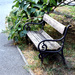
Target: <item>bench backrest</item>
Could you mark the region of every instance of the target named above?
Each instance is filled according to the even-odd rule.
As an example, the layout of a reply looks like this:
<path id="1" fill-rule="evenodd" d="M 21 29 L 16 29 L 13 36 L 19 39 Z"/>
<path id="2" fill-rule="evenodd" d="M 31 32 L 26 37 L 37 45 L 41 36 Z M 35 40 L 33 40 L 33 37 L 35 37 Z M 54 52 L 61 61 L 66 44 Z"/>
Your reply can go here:
<path id="1" fill-rule="evenodd" d="M 43 19 L 43 20 L 53 27 L 54 28 L 59 32 L 62 34 L 63 34 L 66 27 L 67 26 L 65 26 L 54 19 L 49 16 L 50 15 L 44 14 Z"/>

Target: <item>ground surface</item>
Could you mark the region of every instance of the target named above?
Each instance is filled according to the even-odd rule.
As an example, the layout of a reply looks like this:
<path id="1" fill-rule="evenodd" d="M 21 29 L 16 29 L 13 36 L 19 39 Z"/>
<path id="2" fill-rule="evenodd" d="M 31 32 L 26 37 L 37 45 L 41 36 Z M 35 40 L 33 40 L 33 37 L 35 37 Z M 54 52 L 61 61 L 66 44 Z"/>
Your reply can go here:
<path id="1" fill-rule="evenodd" d="M 75 21 L 74 16 L 75 18 L 74 11 L 75 10 L 71 11 L 72 7 L 71 9 L 68 7 L 59 7 L 61 8 L 57 8 L 55 12 L 50 14 L 50 16 L 54 18 L 60 22 L 65 25 L 71 24 L 72 26 L 70 29 L 66 38 L 65 46 L 64 51 L 64 53 L 66 61 L 68 67 L 67 68 L 63 65 L 61 60 L 59 59 L 62 59 L 58 56 L 57 55 L 58 60 L 54 57 L 53 59 L 49 59 L 51 58 L 49 57 L 44 60 L 44 64 L 40 65 L 41 63 L 38 57 L 39 52 L 35 50 L 33 45 L 32 47 L 32 44 L 27 45 L 29 46 L 23 45 L 25 48 L 21 50 L 24 50 L 22 51 L 29 64 L 29 66 L 25 66 L 25 68 L 31 68 L 35 74 L 36 75 L 75 75 Z M 45 27 L 46 32 L 47 32 L 55 38 L 58 38 L 54 36 L 56 35 L 51 32 L 46 30 L 50 29 L 49 28 L 47 25 L 47 27 Z"/>
<path id="2" fill-rule="evenodd" d="M 22 51 L 29 65 L 30 66 L 25 66 L 26 69 L 31 68 L 35 75 L 75 75 L 75 57 L 67 57 L 66 55 L 65 59 L 66 57 L 66 62 L 68 67 L 67 68 L 63 65 L 61 59 L 60 61 L 61 57 L 58 61 L 57 58 L 59 58 L 59 55 L 56 59 L 55 57 L 51 59 L 49 57 L 45 59 L 44 58 L 44 62 L 41 66 L 41 62 L 38 57 L 39 52 L 35 50 L 31 49 L 33 48 L 31 44 L 31 46 L 29 45 L 31 47 L 27 47 L 24 51 Z"/>
<path id="3" fill-rule="evenodd" d="M 25 64 L 21 56 L 16 47 L 16 46 L 13 45 L 13 41 L 11 39 L 9 42 L 7 37 L 4 33 L 0 33 L 0 75 L 30 75 L 30 73 L 26 70 L 24 68 Z"/>

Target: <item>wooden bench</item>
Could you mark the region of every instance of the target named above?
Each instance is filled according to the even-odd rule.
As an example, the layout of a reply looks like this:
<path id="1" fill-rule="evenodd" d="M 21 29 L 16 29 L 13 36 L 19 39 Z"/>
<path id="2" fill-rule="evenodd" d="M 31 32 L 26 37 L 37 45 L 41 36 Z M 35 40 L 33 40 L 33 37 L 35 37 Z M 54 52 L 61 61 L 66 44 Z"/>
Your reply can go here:
<path id="1" fill-rule="evenodd" d="M 33 43 L 40 53 L 39 52 L 39 57 L 43 63 L 44 56 L 45 57 L 51 53 L 58 53 L 62 58 L 64 65 L 65 63 L 65 59 L 63 53 L 63 51 L 64 43 L 68 28 L 72 25 L 68 25 L 67 27 L 57 21 L 46 14 L 44 14 L 43 19 L 40 23 L 33 23 L 35 22 L 27 23 L 24 25 L 24 29 L 26 25 L 28 27 L 26 29 L 28 30 L 27 35 L 28 37 Z M 45 23 L 48 23 L 50 25 L 59 32 L 63 35 L 60 39 L 54 39 L 43 30 L 44 28 Z M 41 24 L 42 25 L 42 29 L 39 31 L 30 31 L 30 24 L 34 24 L 32 25 L 38 24 L 36 25 Z M 57 42 L 60 41 L 62 44 L 61 45 Z"/>

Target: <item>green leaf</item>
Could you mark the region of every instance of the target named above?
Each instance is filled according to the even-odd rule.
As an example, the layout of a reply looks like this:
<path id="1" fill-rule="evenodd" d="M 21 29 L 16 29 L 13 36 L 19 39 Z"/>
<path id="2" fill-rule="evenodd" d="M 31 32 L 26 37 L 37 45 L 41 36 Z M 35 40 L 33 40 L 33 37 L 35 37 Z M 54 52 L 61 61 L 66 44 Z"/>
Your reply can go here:
<path id="1" fill-rule="evenodd" d="M 56 1 L 61 2 L 63 0 L 58 0 Z"/>
<path id="2" fill-rule="evenodd" d="M 57 5 L 57 1 L 53 0 L 50 0 L 50 5 L 52 6 L 56 6 Z"/>
<path id="3" fill-rule="evenodd" d="M 26 20 L 28 19 L 25 17 L 21 19 Z"/>
<path id="4" fill-rule="evenodd" d="M 40 10 L 36 11 L 36 13 L 37 15 L 35 16 L 39 16 L 40 14 Z"/>
<path id="5" fill-rule="evenodd" d="M 24 0 L 21 2 L 19 2 L 19 9 L 22 9 L 24 7 L 25 3 L 25 1 Z"/>
<path id="6" fill-rule="evenodd" d="M 31 8 L 31 12 L 35 12 L 36 9 L 35 8 Z"/>
<path id="7" fill-rule="evenodd" d="M 19 3 L 18 0 L 14 6 L 15 7 L 19 7 Z"/>
<path id="8" fill-rule="evenodd" d="M 8 41 L 9 39 L 13 39 L 13 38 L 15 34 L 15 30 L 14 29 L 12 30 L 11 31 L 8 37 Z"/>
<path id="9" fill-rule="evenodd" d="M 15 28 L 17 29 L 18 25 L 22 22 L 20 20 L 17 24 L 16 22 Z"/>
<path id="10" fill-rule="evenodd" d="M 16 35 L 14 38 L 15 42 L 18 42 L 18 37 Z"/>
<path id="11" fill-rule="evenodd" d="M 26 36 L 27 32 L 28 31 L 24 30 L 20 32 L 20 37 L 22 37 Z"/>
<path id="12" fill-rule="evenodd" d="M 28 8 L 28 12 L 30 15 L 33 11 L 33 13 L 37 10 L 34 8 L 30 8 L 29 10 Z"/>
<path id="13" fill-rule="evenodd" d="M 8 39 L 9 41 L 11 38 L 11 34 L 9 34 Z"/>
<path id="14" fill-rule="evenodd" d="M 14 3 L 18 0 L 14 0 L 13 3 Z"/>
<path id="15" fill-rule="evenodd" d="M 34 3 L 33 6 L 33 7 L 42 8 L 44 6 L 40 4 L 35 5 Z"/>
<path id="16" fill-rule="evenodd" d="M 46 4 L 48 0 L 44 0 L 42 1 Z"/>
<path id="17" fill-rule="evenodd" d="M 24 11 L 27 11 L 27 9 L 30 5 L 31 4 L 27 4 L 23 7 Z"/>
<path id="18" fill-rule="evenodd" d="M 12 13 L 15 15 L 17 14 L 18 10 L 16 10 Z"/>

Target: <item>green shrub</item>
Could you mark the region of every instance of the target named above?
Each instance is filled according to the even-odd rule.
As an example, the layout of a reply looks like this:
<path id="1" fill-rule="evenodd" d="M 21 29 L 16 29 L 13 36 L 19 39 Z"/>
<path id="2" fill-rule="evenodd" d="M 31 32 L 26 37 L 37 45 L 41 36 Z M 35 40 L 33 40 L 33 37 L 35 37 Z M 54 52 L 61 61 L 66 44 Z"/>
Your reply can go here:
<path id="1" fill-rule="evenodd" d="M 13 10 L 11 11 L 9 16 L 7 17 L 8 27 L 7 29 L 9 33 L 9 39 L 13 39 L 17 42 L 22 39 L 23 39 L 24 36 L 25 38 L 26 32 L 27 34 L 26 30 L 23 30 L 23 27 L 26 22 L 32 22 L 30 21 L 38 22 L 42 20 L 42 18 L 43 14 L 47 12 L 48 13 L 51 11 L 54 6 L 57 6 L 57 1 L 61 2 L 63 0 L 14 0 L 14 5 L 12 6 Z M 35 27 L 32 27 L 33 31 L 34 29 L 35 31 L 36 27 L 38 28 L 38 26 Z"/>

